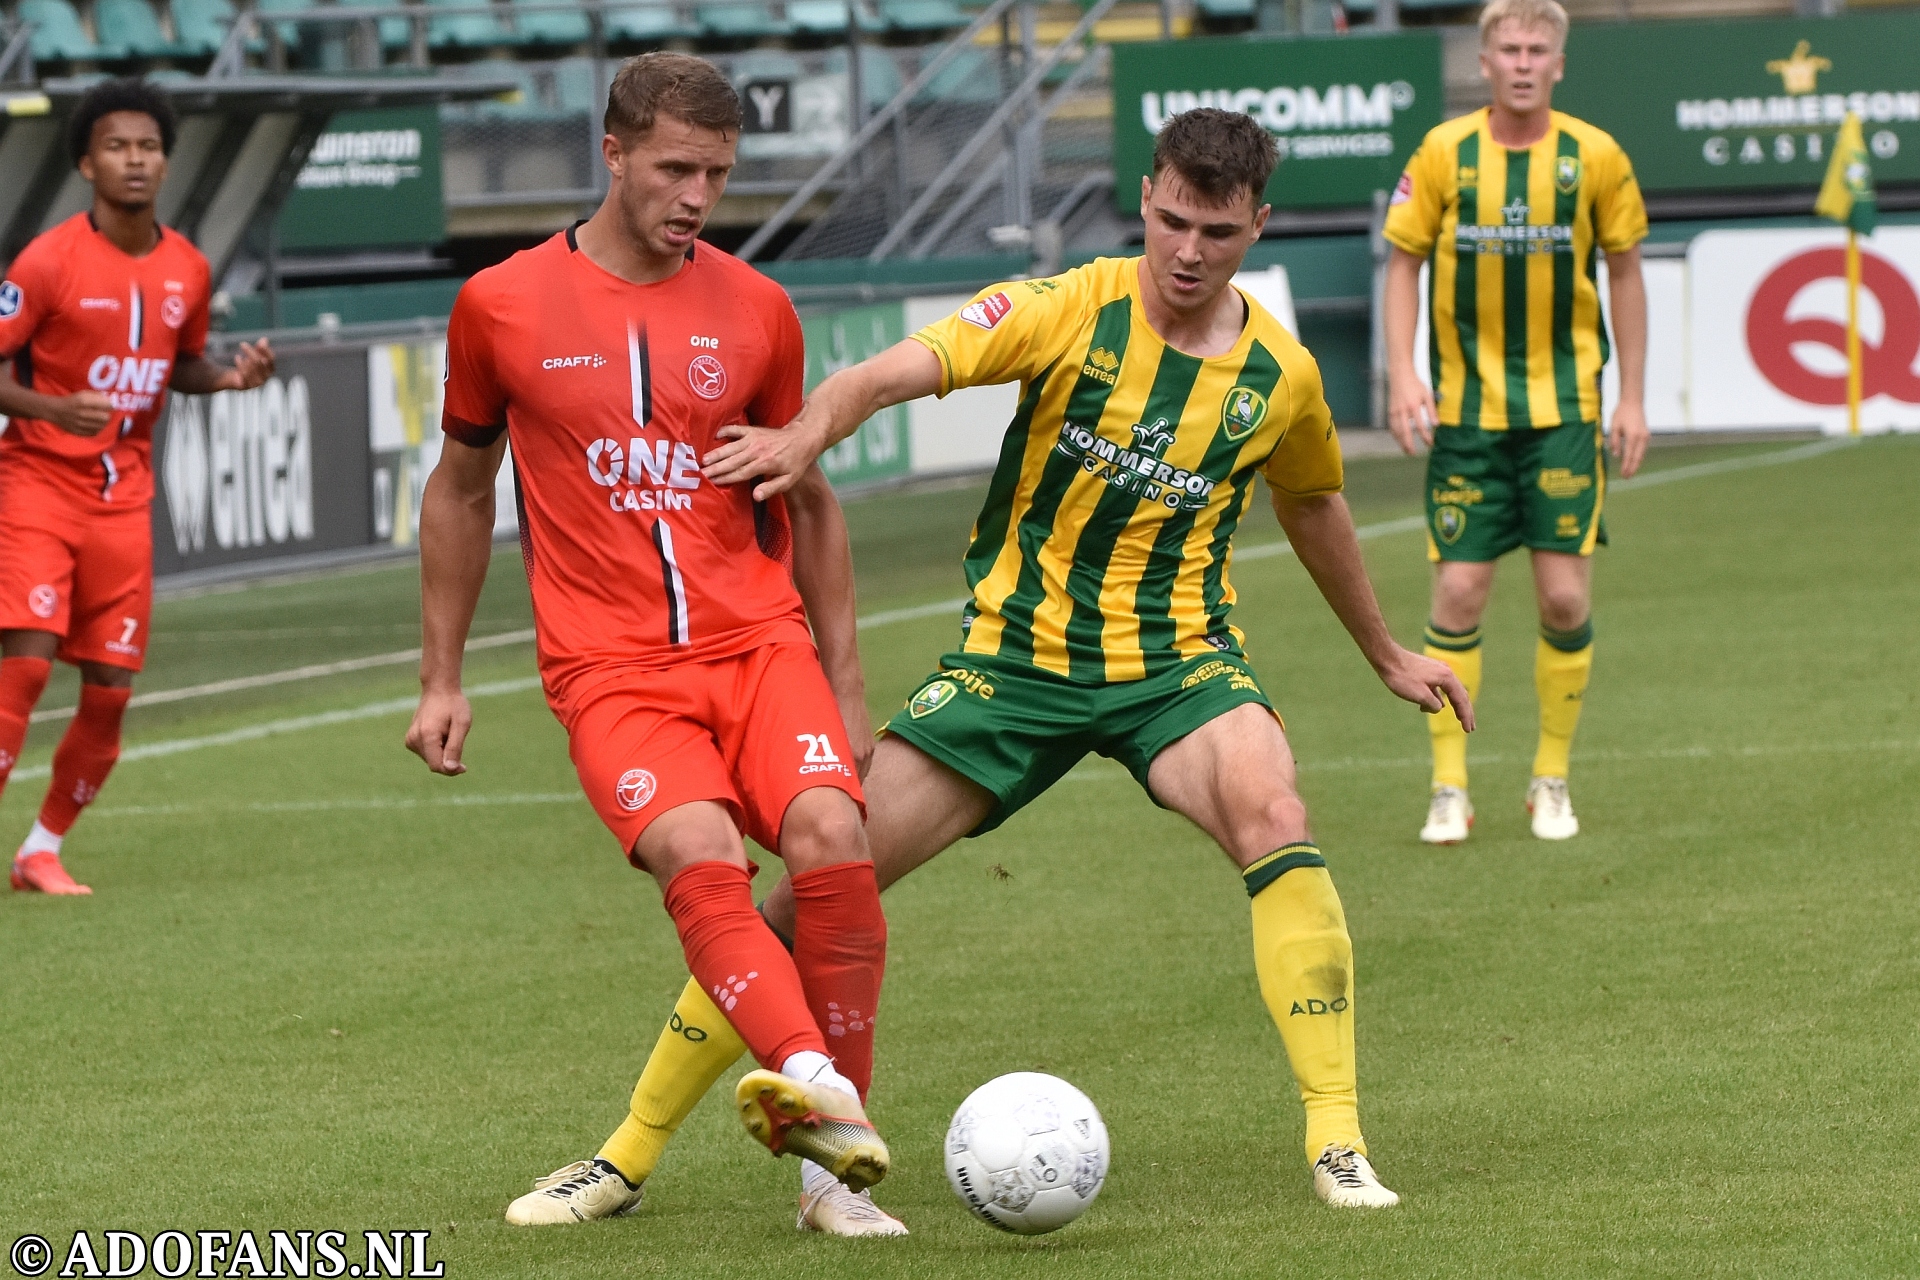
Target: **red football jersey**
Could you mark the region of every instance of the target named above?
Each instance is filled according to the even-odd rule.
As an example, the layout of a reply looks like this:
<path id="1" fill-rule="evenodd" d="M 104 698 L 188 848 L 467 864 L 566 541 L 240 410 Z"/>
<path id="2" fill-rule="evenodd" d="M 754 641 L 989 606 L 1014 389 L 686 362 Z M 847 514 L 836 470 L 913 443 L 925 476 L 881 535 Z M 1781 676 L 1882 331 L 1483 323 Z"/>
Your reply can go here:
<path id="1" fill-rule="evenodd" d="M 0 438 L 0 481 L 44 481 L 83 505 L 116 509 L 145 504 L 152 498 L 151 441 L 176 362 L 203 353 L 209 324 L 210 274 L 206 260 L 183 235 L 162 226 L 159 245 L 142 257 L 130 257 L 94 227 L 91 214 L 81 212 L 33 240 L 13 262 L 0 289 L 0 359 L 12 359 L 16 381 L 44 395 L 62 396 L 89 389 L 108 395 L 116 415 L 98 435 L 82 438 L 43 421 L 16 418 Z"/>
<path id="2" fill-rule="evenodd" d="M 785 426 L 803 402 L 804 351 L 799 320 L 780 286 L 719 249 L 698 242 L 674 277 L 640 286 L 606 272 L 579 250 L 571 229 L 474 276 L 458 294 L 449 326 L 443 429 L 462 443 L 481 447 L 508 432 L 545 684 L 557 708 L 620 668 L 646 670 L 731 655 L 780 640 L 812 641 L 784 553 L 791 541 L 783 502 L 755 505 L 748 484 L 717 489 L 702 475 L 701 462 L 726 424 Z"/>

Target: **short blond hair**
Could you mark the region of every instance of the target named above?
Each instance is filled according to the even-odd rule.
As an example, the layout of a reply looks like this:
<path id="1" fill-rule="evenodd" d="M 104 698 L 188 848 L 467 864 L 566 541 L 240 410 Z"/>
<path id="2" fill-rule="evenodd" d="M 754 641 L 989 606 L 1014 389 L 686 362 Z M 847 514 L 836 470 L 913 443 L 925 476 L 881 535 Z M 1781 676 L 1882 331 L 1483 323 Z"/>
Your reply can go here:
<path id="1" fill-rule="evenodd" d="M 1545 29 L 1551 32 L 1557 49 L 1564 49 L 1569 23 L 1568 15 L 1558 0 L 1488 0 L 1479 17 L 1481 45 L 1486 48 L 1500 24 L 1508 22 L 1518 23 L 1523 29 Z"/>

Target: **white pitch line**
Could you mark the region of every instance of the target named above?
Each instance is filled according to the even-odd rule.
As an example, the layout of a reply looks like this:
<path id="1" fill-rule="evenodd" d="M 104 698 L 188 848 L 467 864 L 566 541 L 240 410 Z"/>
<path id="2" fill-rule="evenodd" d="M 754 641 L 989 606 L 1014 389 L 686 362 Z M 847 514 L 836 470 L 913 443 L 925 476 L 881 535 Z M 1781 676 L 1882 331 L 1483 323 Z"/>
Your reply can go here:
<path id="1" fill-rule="evenodd" d="M 422 651 L 411 649 L 136 695 L 129 702 L 130 708 L 157 705 L 418 661 Z M 1614 490 L 1628 490 L 1796 461 L 1851 446 L 1854 442 L 1845 438 L 1824 440 L 1767 453 L 1673 468 L 1614 483 Z M 971 597 L 960 598 L 874 613 L 857 619 L 858 630 L 959 612 Z M 1356 527 L 1356 536 L 1362 541 L 1424 529 L 1425 516 L 1410 516 Z M 1292 554 L 1291 544 L 1281 541 L 1234 548 L 1233 559 L 1242 563 Z M 468 641 L 468 652 L 528 642 L 535 638 L 533 629 L 522 629 Z M 32 723 L 70 719 L 77 708 L 66 707 L 35 711 L 30 718 Z M 23 769 L 16 776 L 29 776 Z"/>
<path id="2" fill-rule="evenodd" d="M 346 811 L 385 811 L 451 807 L 478 807 L 585 803 L 585 795 L 576 791 L 556 793 L 524 793 L 418 798 L 386 798 L 370 797 L 354 799 L 197 805 L 193 804 L 137 805 L 89 809 L 91 818 L 170 816 L 217 812 L 226 813 L 292 813 Z"/>
<path id="3" fill-rule="evenodd" d="M 395 714 L 412 712 L 418 706 L 418 697 L 411 696 L 366 703 L 361 706 L 265 722 L 213 734 L 143 743 L 125 749 L 118 758 L 121 764 L 162 757 L 213 747 L 232 745 L 310 729 Z M 539 687 L 539 677 L 525 677 L 477 685 L 465 691 L 469 698 L 510 694 Z M 13 770 L 12 777 L 21 780 L 48 777 L 51 771 L 49 764 Z"/>
<path id="4" fill-rule="evenodd" d="M 414 662 L 421 658 L 421 649 L 412 649 L 306 666 L 184 687 L 137 694 L 129 700 L 129 707 L 161 705 L 210 696 Z M 464 648 L 470 652 L 530 642 L 536 633 L 531 629 L 522 629 L 470 640 Z M 31 723 L 69 719 L 76 713 L 75 706 L 35 711 L 30 718 Z"/>

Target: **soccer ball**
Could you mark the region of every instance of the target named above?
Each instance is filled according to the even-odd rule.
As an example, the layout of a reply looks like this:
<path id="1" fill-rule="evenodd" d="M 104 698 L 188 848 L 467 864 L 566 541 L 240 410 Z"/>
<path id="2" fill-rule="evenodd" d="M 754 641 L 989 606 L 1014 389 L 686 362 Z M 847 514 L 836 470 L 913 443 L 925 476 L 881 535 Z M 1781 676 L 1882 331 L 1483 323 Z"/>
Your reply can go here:
<path id="1" fill-rule="evenodd" d="M 1106 1128 L 1097 1109 L 1083 1093 L 1063 1080 L 1038 1072 L 1017 1072 L 998 1077 L 979 1087 L 964 1101 L 952 1119 L 946 1142 L 946 1171 L 952 1189 L 977 1217 L 1003 1230 L 1024 1236 L 1052 1232 L 1079 1217 L 1099 1194 L 1108 1170 L 1110 1151 Z"/>

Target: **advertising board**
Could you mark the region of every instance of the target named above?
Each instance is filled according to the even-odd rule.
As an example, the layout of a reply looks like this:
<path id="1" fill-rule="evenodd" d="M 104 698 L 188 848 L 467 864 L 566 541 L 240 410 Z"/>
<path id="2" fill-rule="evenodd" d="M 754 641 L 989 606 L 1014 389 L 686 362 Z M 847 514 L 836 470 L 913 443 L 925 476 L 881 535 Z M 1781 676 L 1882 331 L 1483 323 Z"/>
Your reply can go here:
<path id="1" fill-rule="evenodd" d="M 368 246 L 429 245 L 445 240 L 439 113 L 434 106 L 339 113 L 317 140 L 286 201 L 277 224 L 281 250 L 292 251 Z"/>

